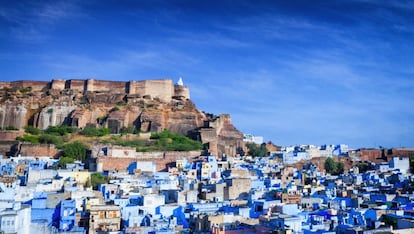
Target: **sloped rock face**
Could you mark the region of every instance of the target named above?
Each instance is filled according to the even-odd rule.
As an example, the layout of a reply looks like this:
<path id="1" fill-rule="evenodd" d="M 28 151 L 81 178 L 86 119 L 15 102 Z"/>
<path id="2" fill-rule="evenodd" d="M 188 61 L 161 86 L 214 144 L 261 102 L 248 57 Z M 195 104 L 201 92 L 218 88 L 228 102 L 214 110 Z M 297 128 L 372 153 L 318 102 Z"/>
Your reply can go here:
<path id="1" fill-rule="evenodd" d="M 206 122 L 207 124 L 198 130 L 199 137 L 202 143 L 208 145 L 210 153 L 214 155 L 222 156 L 223 154 L 228 155 L 236 155 L 238 151 L 238 148 L 244 148 L 243 134 L 235 128 L 231 121 L 230 115 L 226 114 L 221 114 L 223 115 L 217 116 Z"/>
<path id="2" fill-rule="evenodd" d="M 80 128 L 88 126 L 105 127 L 110 128 L 112 133 L 118 133 L 124 128 L 133 128 L 140 131 L 147 132 L 161 131 L 166 129 L 178 134 L 187 135 L 192 132 L 205 128 L 203 134 L 199 134 L 197 138 L 210 145 L 211 153 L 218 155 L 222 153 L 228 154 L 233 152 L 234 147 L 239 146 L 244 136 L 231 124 L 229 116 L 225 115 L 220 117 L 208 115 L 196 108 L 194 104 L 189 98 L 189 87 L 178 85 L 174 86 L 171 80 L 167 80 L 127 82 L 113 82 L 90 80 L 71 80 L 67 81 L 57 80 L 50 82 L 35 82 L 29 81 L 7 82 L 0 82 L 0 128 L 13 127 L 21 130 L 28 125 L 43 129 L 53 126 L 65 124 Z M 170 98 L 164 94 L 171 94 Z M 107 85 L 116 87 L 112 89 Z M 206 123 L 210 123 L 206 129 Z M 210 131 L 209 135 L 205 133 Z"/>
<path id="3" fill-rule="evenodd" d="M 45 82 L 35 89 L 30 86 L 26 87 L 20 83 L 18 87 L 13 86 L 17 84 L 0 85 L 0 127 L 5 128 L 10 126 L 21 129 L 28 125 L 32 125 L 40 129 L 45 129 L 51 126 L 66 124 L 82 128 L 88 125 L 94 125 L 98 127 L 110 127 L 115 134 L 123 127 L 135 127 L 142 131 L 159 131 L 165 129 L 181 134 L 187 134 L 188 131 L 201 126 L 206 117 L 203 113 L 196 109 L 191 100 L 177 96 L 171 97 L 170 102 L 156 98 L 151 98 L 151 95 L 132 95 L 128 93 L 123 93 L 118 90 L 113 93 L 109 90 L 102 91 L 98 90 L 91 91 L 87 90 L 82 91 L 82 85 L 75 86 L 71 89 L 50 89 L 51 84 Z M 81 84 L 87 81 L 75 81 Z"/>

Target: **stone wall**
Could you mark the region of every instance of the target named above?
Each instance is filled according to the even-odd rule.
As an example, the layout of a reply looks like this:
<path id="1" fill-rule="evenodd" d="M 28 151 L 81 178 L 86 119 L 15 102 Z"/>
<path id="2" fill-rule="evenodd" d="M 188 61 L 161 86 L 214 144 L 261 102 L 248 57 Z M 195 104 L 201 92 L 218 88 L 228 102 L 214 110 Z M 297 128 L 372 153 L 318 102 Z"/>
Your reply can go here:
<path id="1" fill-rule="evenodd" d="M 49 82 L 43 81 L 34 81 L 22 80 L 20 81 L 16 81 L 10 82 L 9 87 L 10 88 L 15 88 L 19 89 L 31 87 L 31 90 L 34 91 L 40 91 L 45 88 L 48 88 L 49 84 Z"/>
<path id="2" fill-rule="evenodd" d="M 374 161 L 378 158 L 380 158 L 382 157 L 382 153 L 381 150 L 377 149 L 360 149 L 357 153 L 361 161 Z"/>
<path id="3" fill-rule="evenodd" d="M 154 162 L 156 165 L 156 171 L 166 171 L 169 165 L 171 165 L 179 159 L 185 158 L 189 161 L 193 161 L 193 159 L 200 155 L 200 151 L 180 152 L 176 151 L 160 152 L 139 152 L 125 151 L 122 155 L 118 154 L 120 149 L 118 148 L 114 153 L 118 155 L 117 157 L 105 156 L 97 156 L 97 168 L 103 171 L 112 171 L 110 170 L 126 171 L 128 166 L 133 162 L 137 162 L 141 161 L 146 162 Z M 126 156 L 121 157 L 125 154 Z"/>
<path id="4" fill-rule="evenodd" d="M 65 89 L 65 85 L 66 81 L 64 80 L 52 80 L 51 85 L 50 83 L 50 88 L 52 89 L 59 90 L 63 90 Z"/>
<path id="5" fill-rule="evenodd" d="M 86 84 L 85 85 L 86 81 L 84 80 L 69 80 L 68 82 L 67 80 L 66 88 L 79 92 L 84 92 Z"/>
<path id="6" fill-rule="evenodd" d="M 16 137 L 21 136 L 24 134 L 24 131 L 17 130 L 13 131 L 5 130 L 0 130 L 0 141 L 12 141 L 16 140 Z"/>
<path id="7" fill-rule="evenodd" d="M 110 81 L 100 80 L 89 79 L 88 81 L 87 79 L 87 87 L 86 91 L 96 92 L 94 91 L 101 92 L 120 93 L 128 93 L 126 92 L 127 86 L 127 82 L 114 81 Z"/>
<path id="8" fill-rule="evenodd" d="M 52 157 L 57 158 L 59 150 L 55 148 L 56 147 L 52 144 L 44 144 L 38 145 L 26 144 L 22 144 L 20 149 L 20 153 L 22 156 L 26 156 L 43 157 L 41 156 Z"/>
<path id="9" fill-rule="evenodd" d="M 149 95 L 153 98 L 158 98 L 162 101 L 167 102 L 171 101 L 172 97 L 179 97 L 190 98 L 188 86 L 175 85 L 171 79 L 150 80 L 132 81 L 128 82 L 99 80 L 90 79 L 86 80 L 76 80 L 78 79 L 66 80 L 55 79 L 50 82 L 42 81 L 26 81 L 26 80 L 10 82 L 0 82 L 0 89 L 9 88 L 13 88 L 18 89 L 31 87 L 32 91 L 40 91 L 46 88 L 49 88 L 55 90 L 59 90 L 70 89 L 79 92 L 83 92 L 87 91 L 92 92 L 105 92 L 114 93 L 137 94 L 142 96 Z"/>
<path id="10" fill-rule="evenodd" d="M 174 97 L 174 87 L 173 82 L 174 81 L 165 79 L 166 80 L 150 80 L 142 81 L 145 85 L 144 95 L 151 95 L 152 98 L 158 98 L 162 101 L 166 102 L 170 102 L 172 98 L 173 95 Z"/>

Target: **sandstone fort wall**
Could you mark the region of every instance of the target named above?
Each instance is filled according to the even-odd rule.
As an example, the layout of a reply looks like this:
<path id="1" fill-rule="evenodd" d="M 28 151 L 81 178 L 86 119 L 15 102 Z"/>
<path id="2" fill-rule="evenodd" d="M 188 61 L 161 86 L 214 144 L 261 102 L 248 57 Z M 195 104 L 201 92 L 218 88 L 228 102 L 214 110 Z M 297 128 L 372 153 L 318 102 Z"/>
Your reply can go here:
<path id="1" fill-rule="evenodd" d="M 16 140 L 16 137 L 21 136 L 24 134 L 24 131 L 16 130 L 11 131 L 9 130 L 0 130 L 0 140 L 3 141 L 12 141 Z"/>
<path id="2" fill-rule="evenodd" d="M 53 144 L 44 144 L 38 145 L 26 144 L 22 144 L 20 150 L 20 154 L 23 156 L 28 156 L 41 157 L 45 156 L 48 157 L 52 157 L 57 158 L 58 156 L 58 151 Z"/>
<path id="3" fill-rule="evenodd" d="M 59 90 L 63 90 L 65 89 L 65 85 L 66 81 L 64 80 L 52 80 L 51 85 L 50 83 L 50 88 L 53 89 Z"/>
<path id="4" fill-rule="evenodd" d="M 86 86 L 85 82 L 87 81 L 83 80 L 69 80 L 66 85 L 65 88 L 67 88 L 75 91 L 82 92 L 85 90 L 85 86 Z"/>
<path id="5" fill-rule="evenodd" d="M 145 83 L 144 87 L 145 87 L 144 95 L 151 95 L 152 98 L 158 98 L 163 101 L 167 102 L 171 101 L 172 96 L 174 96 L 174 88 L 173 81 L 171 80 L 150 80 L 152 81 L 147 80 L 149 81 L 144 81 Z"/>
<path id="6" fill-rule="evenodd" d="M 9 88 L 14 88 L 18 89 L 31 87 L 32 91 L 40 91 L 44 89 L 62 90 L 67 89 L 73 90 L 77 92 L 104 92 L 115 93 L 136 94 L 142 96 L 148 95 L 152 98 L 158 98 L 162 101 L 167 102 L 171 101 L 172 97 L 178 96 L 190 99 L 189 89 L 187 86 L 175 85 L 171 79 L 147 80 L 124 82 L 120 81 L 110 81 L 89 79 L 85 80 L 67 80 L 55 79 L 50 82 L 40 81 L 24 81 L 0 82 L 0 89 Z"/>
<path id="7" fill-rule="evenodd" d="M 86 91 L 90 91 L 93 92 L 97 91 L 115 93 L 127 93 L 127 82 L 110 81 L 98 80 L 89 79 L 88 81 L 87 79 L 87 86 Z"/>
<path id="8" fill-rule="evenodd" d="M 19 80 L 21 81 L 5 82 L 0 82 L 0 89 L 9 88 L 14 88 L 19 89 L 31 87 L 31 90 L 34 91 L 40 91 L 43 89 L 48 87 L 49 83 L 50 82 L 42 81 L 33 81 Z"/>

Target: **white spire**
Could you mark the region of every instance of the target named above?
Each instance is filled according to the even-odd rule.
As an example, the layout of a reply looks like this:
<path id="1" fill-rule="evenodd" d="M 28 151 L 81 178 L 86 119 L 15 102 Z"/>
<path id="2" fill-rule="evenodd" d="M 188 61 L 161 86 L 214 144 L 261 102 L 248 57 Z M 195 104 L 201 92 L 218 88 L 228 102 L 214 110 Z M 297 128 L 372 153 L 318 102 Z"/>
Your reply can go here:
<path id="1" fill-rule="evenodd" d="M 179 79 L 177 83 L 177 85 L 181 86 L 185 85 L 183 83 L 182 77 L 179 77 Z"/>

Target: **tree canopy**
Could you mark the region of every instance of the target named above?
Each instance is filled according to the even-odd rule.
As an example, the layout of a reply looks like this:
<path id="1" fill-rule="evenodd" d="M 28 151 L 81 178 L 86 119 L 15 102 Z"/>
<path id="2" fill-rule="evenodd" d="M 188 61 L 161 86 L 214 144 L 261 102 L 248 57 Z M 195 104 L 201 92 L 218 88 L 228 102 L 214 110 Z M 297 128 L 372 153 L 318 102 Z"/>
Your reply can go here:
<path id="1" fill-rule="evenodd" d="M 246 146 L 248 149 L 248 155 L 252 156 L 253 157 L 262 157 L 266 156 L 268 152 L 265 144 L 264 143 L 259 146 L 257 144 L 253 143 L 247 143 Z"/>
<path id="2" fill-rule="evenodd" d="M 325 161 L 325 168 L 326 172 L 331 174 L 334 175 L 338 175 L 343 173 L 344 171 L 344 164 L 341 162 L 337 162 L 332 158 L 327 158 Z"/>
<path id="3" fill-rule="evenodd" d="M 92 173 L 90 178 L 90 182 L 94 190 L 97 190 L 99 185 L 102 184 L 108 183 L 109 181 L 109 177 L 105 176 L 98 172 L 94 172 L 96 173 Z"/>
<path id="4" fill-rule="evenodd" d="M 69 143 L 63 146 L 63 152 L 62 150 L 63 157 L 67 157 L 71 158 L 75 160 L 85 161 L 88 148 L 86 145 L 79 141 L 76 141 L 72 143 Z"/>

